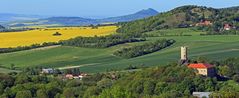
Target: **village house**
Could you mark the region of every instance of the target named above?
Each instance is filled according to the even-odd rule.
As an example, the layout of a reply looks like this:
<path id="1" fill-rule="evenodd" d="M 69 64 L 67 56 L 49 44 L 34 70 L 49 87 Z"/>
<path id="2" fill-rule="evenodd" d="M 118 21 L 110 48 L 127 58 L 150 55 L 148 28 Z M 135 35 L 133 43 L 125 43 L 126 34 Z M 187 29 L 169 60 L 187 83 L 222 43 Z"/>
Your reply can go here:
<path id="1" fill-rule="evenodd" d="M 196 74 L 206 76 L 212 77 L 215 76 L 215 70 L 213 65 L 205 63 L 195 63 L 193 64 L 189 64 L 188 67 L 189 68 L 195 69 L 196 70 Z"/>
<path id="2" fill-rule="evenodd" d="M 212 25 L 212 22 L 207 20 L 203 20 L 205 21 L 202 21 L 196 24 L 196 26 L 208 26 Z"/>
<path id="3" fill-rule="evenodd" d="M 71 74 L 67 74 L 66 73 L 65 78 L 69 79 L 73 79 L 75 77 Z"/>
<path id="4" fill-rule="evenodd" d="M 83 78 L 87 76 L 87 74 L 83 74 L 85 73 L 79 75 L 67 74 L 65 76 L 66 79 L 78 79 L 82 80 Z"/>
<path id="5" fill-rule="evenodd" d="M 231 30 L 232 26 L 229 24 L 224 24 L 224 30 Z"/>

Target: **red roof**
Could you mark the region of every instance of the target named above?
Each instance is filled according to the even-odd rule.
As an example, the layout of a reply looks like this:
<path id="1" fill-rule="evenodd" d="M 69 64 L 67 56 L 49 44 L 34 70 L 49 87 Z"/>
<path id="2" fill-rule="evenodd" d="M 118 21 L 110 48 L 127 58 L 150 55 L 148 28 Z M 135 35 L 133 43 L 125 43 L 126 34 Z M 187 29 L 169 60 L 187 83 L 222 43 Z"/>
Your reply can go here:
<path id="1" fill-rule="evenodd" d="M 203 63 L 197 63 L 195 64 L 189 64 L 188 67 L 191 68 L 210 68 L 215 66 L 209 64 Z"/>

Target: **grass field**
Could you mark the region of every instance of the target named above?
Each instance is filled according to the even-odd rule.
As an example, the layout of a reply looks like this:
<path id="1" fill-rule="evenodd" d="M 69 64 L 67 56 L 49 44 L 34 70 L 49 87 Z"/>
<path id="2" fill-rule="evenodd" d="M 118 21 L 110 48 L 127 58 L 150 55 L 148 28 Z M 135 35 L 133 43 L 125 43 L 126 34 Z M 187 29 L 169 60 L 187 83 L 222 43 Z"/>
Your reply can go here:
<path id="1" fill-rule="evenodd" d="M 28 46 L 34 44 L 40 44 L 44 42 L 57 42 L 60 40 L 64 40 L 72 38 L 79 36 L 87 37 L 91 37 L 96 35 L 99 36 L 103 36 L 113 34 L 117 28 L 116 26 L 107 26 L 103 27 L 99 27 L 98 29 L 93 29 L 90 27 L 69 27 L 51 28 L 43 29 L 33 30 L 21 32 L 11 32 L 3 33 L 5 32 L 0 32 L 0 48 L 4 48 L 22 46 Z M 60 36 L 53 36 L 54 32 L 55 33 L 58 32 L 63 35 Z"/>
<path id="2" fill-rule="evenodd" d="M 129 66 L 129 65 L 133 65 L 140 66 L 140 65 L 151 66 L 165 65 L 165 64 L 173 62 L 177 62 L 180 58 L 180 46 L 189 46 L 189 57 L 194 58 L 199 56 L 203 56 L 211 59 L 218 60 L 223 59 L 227 57 L 238 57 L 239 51 L 239 36 L 228 35 L 212 36 L 199 36 L 200 32 L 196 32 L 191 36 L 178 36 L 156 37 L 151 37 L 147 40 L 151 41 L 164 38 L 169 39 L 175 39 L 176 43 L 172 46 L 157 52 L 135 58 L 130 59 L 126 59 L 113 56 L 112 53 L 118 49 L 122 47 L 143 43 L 142 42 L 138 43 L 131 43 L 125 44 L 103 49 L 84 48 L 76 47 L 72 47 L 60 46 L 46 49 L 42 49 L 38 50 L 39 49 L 23 51 L 12 53 L 0 54 L 0 64 L 3 66 L 9 66 L 14 63 L 17 67 L 36 66 L 42 66 L 60 68 L 64 68 L 76 66 L 80 67 L 82 71 L 87 72 L 103 72 L 112 69 L 123 69 Z"/>

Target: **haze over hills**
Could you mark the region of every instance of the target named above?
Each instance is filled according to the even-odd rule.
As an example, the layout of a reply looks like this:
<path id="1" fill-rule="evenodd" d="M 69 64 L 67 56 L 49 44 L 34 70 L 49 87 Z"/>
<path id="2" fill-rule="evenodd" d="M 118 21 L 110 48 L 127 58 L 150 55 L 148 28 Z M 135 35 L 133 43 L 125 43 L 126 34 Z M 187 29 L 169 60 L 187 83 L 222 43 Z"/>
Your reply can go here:
<path id="1" fill-rule="evenodd" d="M 62 25 L 71 26 L 78 25 L 76 26 L 82 25 L 99 24 L 105 23 L 109 23 L 124 22 L 131 21 L 139 19 L 147 18 L 148 17 L 157 15 L 159 13 L 155 10 L 150 8 L 149 9 L 145 9 L 140 11 L 133 14 L 123 16 L 113 17 L 101 19 L 94 19 L 78 17 L 48 17 L 50 18 L 37 19 L 32 21 L 14 22 L 7 25 L 12 26 L 21 26 L 38 25 Z"/>
<path id="2" fill-rule="evenodd" d="M 24 21 L 29 20 L 27 21 L 32 20 L 34 20 L 44 18 L 48 17 L 47 16 L 33 15 L 28 15 L 20 14 L 6 13 L 0 13 L 0 22 L 4 22 L 19 21 Z"/>

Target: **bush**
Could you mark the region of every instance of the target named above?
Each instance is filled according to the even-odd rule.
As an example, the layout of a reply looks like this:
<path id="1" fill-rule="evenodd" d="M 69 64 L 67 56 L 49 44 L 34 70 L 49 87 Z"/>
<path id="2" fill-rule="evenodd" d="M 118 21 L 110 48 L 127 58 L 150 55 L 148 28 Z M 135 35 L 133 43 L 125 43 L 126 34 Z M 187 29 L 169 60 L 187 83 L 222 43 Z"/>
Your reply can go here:
<path id="1" fill-rule="evenodd" d="M 61 36 L 62 34 L 58 32 L 57 32 L 52 35 L 54 36 Z"/>

